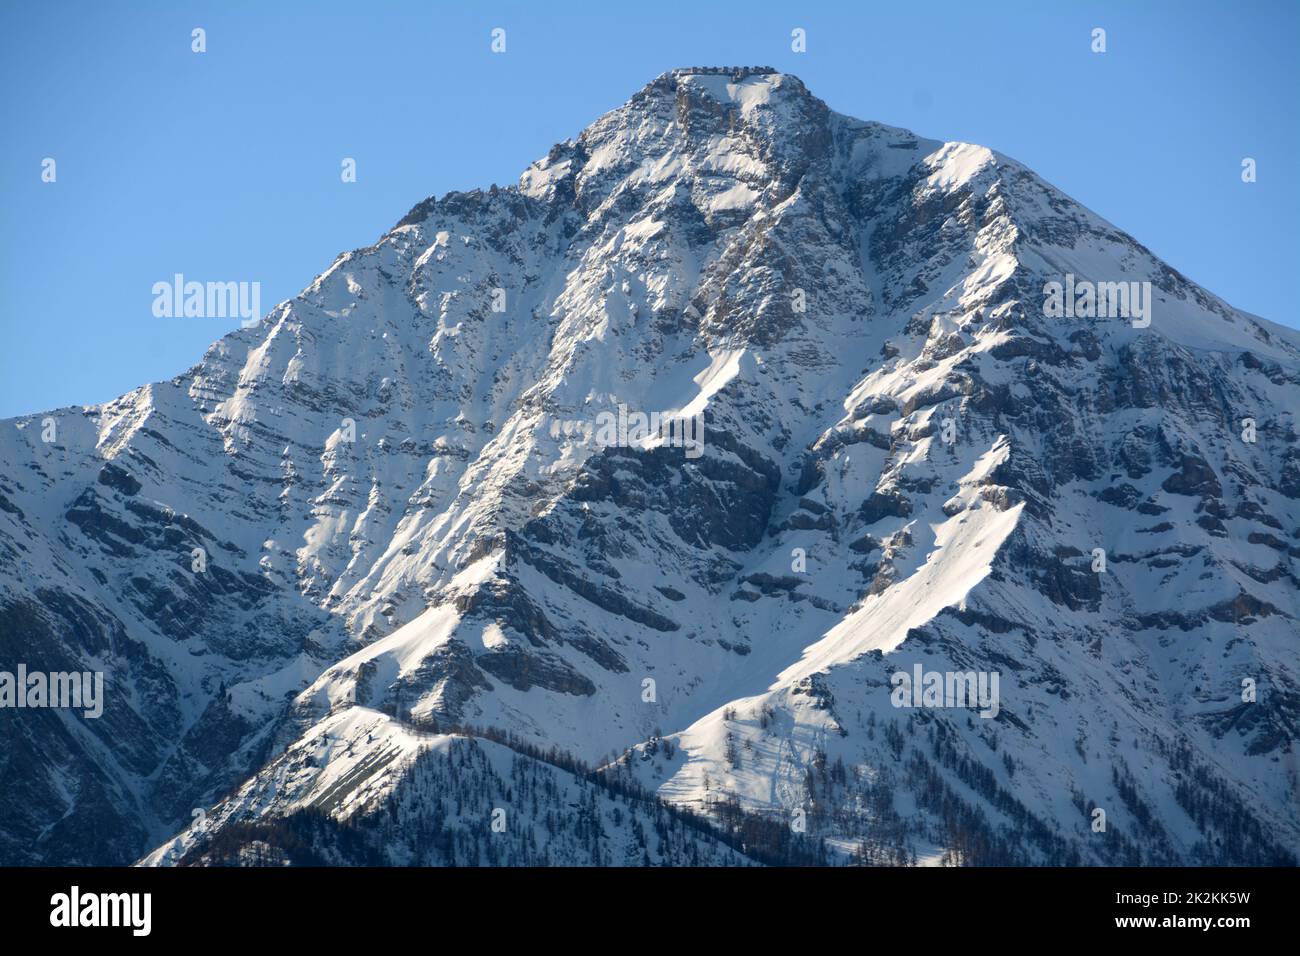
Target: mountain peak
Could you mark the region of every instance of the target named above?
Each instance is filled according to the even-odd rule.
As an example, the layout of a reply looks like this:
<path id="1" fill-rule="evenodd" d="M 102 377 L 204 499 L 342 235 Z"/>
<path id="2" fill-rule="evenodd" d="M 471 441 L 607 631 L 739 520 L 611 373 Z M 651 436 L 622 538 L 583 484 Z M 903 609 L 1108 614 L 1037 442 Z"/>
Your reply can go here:
<path id="1" fill-rule="evenodd" d="M 786 193 L 808 162 L 827 159 L 833 138 L 834 114 L 794 76 L 765 67 L 683 67 L 663 73 L 620 106 L 598 118 L 574 139 L 558 145 L 525 172 L 520 182 L 522 192 L 535 198 L 553 197 L 556 188 L 577 196 L 585 209 L 594 208 L 624 185 L 676 181 L 682 176 L 716 182 L 731 178 L 748 188 L 760 188 L 762 182 L 780 182 Z"/>
<path id="2" fill-rule="evenodd" d="M 735 103 L 746 109 L 761 103 L 768 103 L 778 89 L 787 95 L 792 93 L 811 100 L 816 100 L 797 76 L 781 72 L 769 66 L 703 66 L 675 68 L 660 75 L 631 100 L 628 105 L 637 105 L 644 102 L 644 96 L 666 91 L 679 95 L 703 92 L 721 103 Z"/>
<path id="3" fill-rule="evenodd" d="M 227 792 L 213 825 L 271 820 L 302 805 L 390 820 L 413 837 L 402 862 L 426 862 L 448 826 L 437 799 L 452 768 L 479 767 L 463 803 L 476 826 L 500 805 L 513 755 L 552 753 L 706 814 L 723 800 L 779 823 L 808 808 L 808 833 L 840 860 L 937 858 L 952 845 L 972 863 L 1292 862 L 1300 843 L 1289 743 L 1300 715 L 1294 666 L 1300 457 L 1293 412 L 1300 373 L 1298 337 L 1233 310 L 1020 165 L 982 147 L 931 140 L 833 113 L 795 77 L 759 66 L 671 70 L 529 168 L 517 188 L 459 193 L 423 203 L 376 244 L 343 256 L 257 328 L 232 333 L 188 374 L 100 408 L 52 413 L 50 426 L 0 429 L 0 655 L 111 673 L 105 720 L 77 736 L 25 708 L 14 716 L 13 788 L 0 788 L 0 862 L 123 862 Z M 896 679 L 923 672 L 1002 688 L 979 709 L 891 695 Z M 1042 296 L 1055 282 L 1088 308 L 1052 314 Z M 540 767 L 527 789 L 577 792 Z M 1106 808 L 1113 828 L 1104 840 L 1089 827 L 1088 808 Z"/>

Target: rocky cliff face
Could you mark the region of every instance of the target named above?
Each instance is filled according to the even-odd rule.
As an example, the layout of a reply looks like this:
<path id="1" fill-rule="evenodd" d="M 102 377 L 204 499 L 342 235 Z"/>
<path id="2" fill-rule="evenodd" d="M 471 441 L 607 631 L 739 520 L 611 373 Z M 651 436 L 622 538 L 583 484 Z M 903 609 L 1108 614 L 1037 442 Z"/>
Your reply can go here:
<path id="1" fill-rule="evenodd" d="M 217 343 L 188 373 L 105 404 L 8 422 L 0 433 L 0 667 L 105 671 L 108 702 L 98 722 L 56 709 L 1 712 L 0 862 L 129 862 L 229 792 L 208 818 L 241 825 L 308 807 L 343 820 L 362 807 L 405 807 L 430 785 L 427 753 L 337 768 L 331 748 L 269 800 L 249 798 L 339 720 L 486 731 L 599 767 L 606 786 L 634 786 L 713 817 L 746 812 L 822 841 L 831 861 L 1246 863 L 1293 860 L 1300 847 L 1295 739 L 1300 713 L 1300 449 L 1295 422 L 1300 334 L 1230 308 L 1013 160 L 979 146 L 934 141 L 833 113 L 794 77 L 763 70 L 669 72 L 523 173 L 518 186 L 424 200 L 376 244 L 341 256 L 299 296 Z M 997 681 L 996 706 L 944 706 L 895 691 L 918 672 Z M 636 413 L 701 422 L 702 451 L 635 430 Z M 602 442 L 598 425 L 622 414 L 632 433 Z M 1053 307 L 1050 283 L 1069 289 L 1070 309 Z"/>

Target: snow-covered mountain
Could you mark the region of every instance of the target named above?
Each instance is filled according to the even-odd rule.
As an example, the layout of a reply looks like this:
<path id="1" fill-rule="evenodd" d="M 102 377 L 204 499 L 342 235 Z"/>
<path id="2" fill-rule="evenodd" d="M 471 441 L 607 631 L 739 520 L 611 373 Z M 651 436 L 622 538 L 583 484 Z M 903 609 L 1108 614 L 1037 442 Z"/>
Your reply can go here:
<path id="1" fill-rule="evenodd" d="M 753 862 L 824 857 L 831 862 L 1292 863 L 1300 852 L 1300 785 L 1294 748 L 1300 717 L 1300 439 L 1300 334 L 1231 308 L 1013 160 L 981 146 L 933 140 L 834 113 L 793 76 L 748 68 L 673 70 L 526 169 L 517 186 L 425 199 L 374 245 L 342 255 L 298 297 L 220 341 L 187 373 L 104 404 L 9 420 L 0 431 L 0 669 L 104 670 L 108 697 L 100 720 L 57 709 L 0 712 L 0 863 L 130 862 L 157 845 L 147 862 L 283 862 L 295 845 L 328 862 Z M 995 706 L 898 706 L 897 672 L 997 680 Z M 611 439 L 602 424 L 640 413 L 702 423 L 702 446 L 636 433 Z M 1128 308 L 1093 318 L 1085 288 Z M 1051 304 L 1051 282 L 1069 290 L 1065 313 Z"/>

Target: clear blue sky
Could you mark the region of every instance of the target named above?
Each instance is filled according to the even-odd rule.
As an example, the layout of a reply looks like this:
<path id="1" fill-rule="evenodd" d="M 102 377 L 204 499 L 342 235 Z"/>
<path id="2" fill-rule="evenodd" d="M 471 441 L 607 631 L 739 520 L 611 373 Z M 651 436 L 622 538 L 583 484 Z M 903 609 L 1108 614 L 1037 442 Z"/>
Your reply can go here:
<path id="1" fill-rule="evenodd" d="M 675 65 L 769 65 L 798 75 L 835 110 L 935 137 L 977 142 L 1010 154 L 1141 241 L 1171 264 L 1238 307 L 1295 327 L 1300 242 L 1299 2 L 1221 2 L 808 2 L 477 3 L 242 0 L 159 2 L 0 1 L 0 417 L 101 400 L 184 371 L 237 320 L 154 318 L 151 286 L 179 271 L 194 279 L 260 281 L 263 311 L 302 289 L 342 251 L 368 245 L 426 195 L 516 181 L 524 166 Z M 1258 182 L 1242 184 L 1239 165 L 1246 155 L 1258 160 Z M 357 159 L 358 183 L 340 182 L 341 158 Z M 490 30 L 507 29 L 507 53 L 490 53 Z M 1106 28 L 1108 52 L 1090 53 L 1090 31 Z M 207 30 L 207 53 L 190 52 L 192 28 Z M 57 183 L 40 182 L 43 158 L 57 159 Z M 793 27 L 807 30 L 807 53 L 789 49 Z"/>

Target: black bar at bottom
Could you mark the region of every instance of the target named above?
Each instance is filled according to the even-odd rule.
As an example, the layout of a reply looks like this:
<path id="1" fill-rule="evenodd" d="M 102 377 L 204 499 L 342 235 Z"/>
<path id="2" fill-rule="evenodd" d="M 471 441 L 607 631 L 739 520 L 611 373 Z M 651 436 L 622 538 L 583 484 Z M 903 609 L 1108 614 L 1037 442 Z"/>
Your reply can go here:
<path id="1" fill-rule="evenodd" d="M 778 924 L 798 935 L 800 926 L 860 926 L 874 942 L 882 938 L 936 942 L 970 931 L 988 942 L 996 931 L 1053 930 L 1071 939 L 1081 935 L 1189 936 L 1226 943 L 1257 930 L 1277 932 L 1294 924 L 1286 908 L 1296 888 L 1295 869 L 836 869 L 832 870 L 450 869 L 195 869 L 33 868 L 0 870 L 0 926 L 5 934 L 112 938 L 128 944 L 147 939 L 175 942 L 368 941 L 459 923 L 536 936 L 538 927 L 549 927 L 560 937 L 570 929 L 626 926 L 628 917 L 648 919 L 647 932 L 689 911 L 704 924 L 765 934 Z M 451 942 L 435 935 L 430 944 Z"/>

